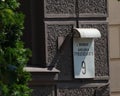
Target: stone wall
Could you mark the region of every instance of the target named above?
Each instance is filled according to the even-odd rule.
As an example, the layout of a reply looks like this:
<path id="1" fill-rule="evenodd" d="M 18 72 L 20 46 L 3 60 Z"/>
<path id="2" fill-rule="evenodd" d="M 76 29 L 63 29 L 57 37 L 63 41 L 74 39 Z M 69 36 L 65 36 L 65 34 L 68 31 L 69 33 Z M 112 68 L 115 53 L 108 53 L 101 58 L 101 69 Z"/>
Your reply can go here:
<path id="1" fill-rule="evenodd" d="M 106 21 L 108 13 L 107 12 L 107 0 L 40 0 L 34 0 L 36 1 L 32 1 L 36 5 L 32 6 L 38 11 L 33 12 L 37 15 L 33 15 L 33 17 L 36 16 L 36 22 L 35 20 L 34 23 L 37 27 L 33 27 L 38 29 L 40 33 L 36 33 L 43 39 L 44 43 L 40 41 L 36 45 L 40 43 L 41 47 L 45 48 L 42 53 L 46 53 L 45 54 L 39 54 L 41 58 L 45 58 L 41 60 L 45 60 L 44 67 L 45 65 L 48 71 L 47 72 L 41 71 L 36 73 L 35 75 L 32 71 L 33 76 L 33 80 L 30 85 L 34 90 L 33 92 L 33 96 L 110 96 L 109 81 L 109 69 L 108 48 L 108 24 Z M 73 60 L 73 32 L 72 32 L 74 27 L 83 28 L 96 28 L 100 30 L 102 36 L 99 39 L 95 39 L 95 78 L 93 79 L 75 79 L 73 75 L 74 75 Z M 58 48 L 58 41 L 59 37 L 64 37 L 65 39 L 60 48 Z M 59 70 L 60 72 L 51 75 L 51 71 L 54 67 L 55 68 Z M 43 9 L 37 9 L 40 8 L 35 6 L 45 5 L 41 8 Z M 39 41 L 39 36 L 37 37 Z M 52 79 L 48 80 L 50 79 L 48 78 L 54 78 Z M 41 27 L 39 28 L 39 26 L 43 26 Z M 38 58 L 37 61 L 39 62 Z"/>

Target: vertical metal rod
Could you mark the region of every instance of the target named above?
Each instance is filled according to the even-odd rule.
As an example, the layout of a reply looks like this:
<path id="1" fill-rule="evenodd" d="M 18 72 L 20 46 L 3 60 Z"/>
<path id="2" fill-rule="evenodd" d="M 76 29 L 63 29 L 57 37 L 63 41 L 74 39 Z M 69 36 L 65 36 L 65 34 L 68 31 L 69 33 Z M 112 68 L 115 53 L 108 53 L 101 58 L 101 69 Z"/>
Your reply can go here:
<path id="1" fill-rule="evenodd" d="M 79 11 L 78 0 L 76 0 L 75 10 L 76 18 L 76 27 L 79 28 L 79 19 L 78 21 L 79 17 Z"/>

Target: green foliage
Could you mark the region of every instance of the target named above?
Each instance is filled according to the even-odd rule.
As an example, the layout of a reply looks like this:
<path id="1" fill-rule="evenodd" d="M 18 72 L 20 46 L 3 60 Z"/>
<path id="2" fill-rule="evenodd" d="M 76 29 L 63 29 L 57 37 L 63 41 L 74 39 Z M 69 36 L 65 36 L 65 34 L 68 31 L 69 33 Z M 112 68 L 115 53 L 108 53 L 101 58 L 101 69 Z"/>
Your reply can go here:
<path id="1" fill-rule="evenodd" d="M 28 86 L 28 82 L 29 82 L 31 78 L 29 73 L 22 69 L 26 66 L 26 65 L 28 61 L 30 56 L 31 56 L 31 52 L 29 49 L 25 48 L 24 49 L 24 44 L 22 40 L 21 39 L 22 34 L 23 36 L 23 32 L 22 32 L 24 28 L 23 23 L 24 25 L 24 15 L 21 13 L 16 11 L 16 8 L 19 8 L 20 3 L 16 0 L 0 0 L 0 96 L 30 96 L 31 89 Z"/>

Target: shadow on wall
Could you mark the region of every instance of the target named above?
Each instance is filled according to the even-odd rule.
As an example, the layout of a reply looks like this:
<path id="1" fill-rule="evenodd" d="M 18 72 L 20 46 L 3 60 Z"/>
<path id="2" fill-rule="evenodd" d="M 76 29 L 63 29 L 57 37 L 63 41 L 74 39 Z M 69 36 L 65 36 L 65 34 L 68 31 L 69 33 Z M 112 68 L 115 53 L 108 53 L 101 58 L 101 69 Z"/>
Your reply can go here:
<path id="1" fill-rule="evenodd" d="M 54 59 L 53 57 L 51 64 L 50 62 L 50 66 L 53 66 L 48 68 L 50 70 L 55 67 L 59 70 L 60 70 L 60 74 L 59 75 L 58 80 L 64 79 L 65 80 L 71 80 L 73 78 L 71 74 L 73 74 L 73 64 L 72 51 L 73 53 L 72 48 L 72 38 L 71 34 L 70 34 L 66 36 L 64 41 L 60 48 L 60 50 L 59 48 L 57 52 L 54 56 Z"/>

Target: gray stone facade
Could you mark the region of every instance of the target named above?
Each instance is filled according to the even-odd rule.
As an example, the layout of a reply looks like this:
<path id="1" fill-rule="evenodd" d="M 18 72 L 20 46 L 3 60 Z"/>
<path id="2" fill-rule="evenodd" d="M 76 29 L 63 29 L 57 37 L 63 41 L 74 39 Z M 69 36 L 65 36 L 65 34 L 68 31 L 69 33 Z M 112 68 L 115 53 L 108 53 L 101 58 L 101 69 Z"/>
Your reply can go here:
<path id="1" fill-rule="evenodd" d="M 106 21 L 108 15 L 107 8 L 107 0 L 40 0 L 42 1 L 37 0 L 32 4 L 34 4 L 34 8 L 33 13 L 35 13 L 33 17 L 37 17 L 36 18 L 34 22 L 34 18 L 32 18 L 34 23 L 34 24 L 38 26 L 33 28 L 35 29 L 37 28 L 39 33 L 36 33 L 37 40 L 36 38 L 35 41 L 41 40 L 40 42 L 39 42 L 41 46 L 37 47 L 41 49 L 42 49 L 41 54 L 37 55 L 42 58 L 43 58 L 41 64 L 49 70 L 47 72 L 45 71 L 36 72 L 36 73 L 32 72 L 32 76 L 33 80 L 31 81 L 30 85 L 33 89 L 33 96 L 110 96 L 109 79 L 109 68 L 108 47 L 108 24 Z M 74 75 L 73 60 L 73 29 L 74 27 L 83 28 L 96 28 L 100 31 L 102 36 L 99 39 L 95 39 L 95 78 L 91 79 L 75 79 L 73 75 Z M 60 48 L 58 48 L 58 41 L 59 37 L 63 37 L 64 38 L 64 42 L 62 44 Z M 56 72 L 51 69 L 55 68 L 59 70 L 61 72 Z M 36 54 L 36 56 L 37 60 L 35 59 L 36 61 L 40 62 Z M 40 21 L 37 21 L 37 18 L 39 18 Z M 38 10 L 34 12 L 35 8 Z M 43 42 L 39 37 L 45 40 L 43 40 Z M 41 6 L 39 7 L 36 8 L 36 6 Z M 39 29 L 39 26 L 43 26 L 41 27 Z M 38 42 L 35 46 L 37 46 Z M 33 53 L 37 54 L 37 52 Z M 37 9 L 40 8 L 42 9 Z M 42 67 L 41 65 L 39 66 Z"/>
<path id="2" fill-rule="evenodd" d="M 45 11 L 44 15 L 45 13 L 45 17 L 50 18 L 54 18 L 58 17 L 57 18 L 61 17 L 65 18 L 63 17 L 76 17 L 76 15 L 79 15 L 79 17 L 106 17 L 107 15 L 107 0 L 44 0 L 45 5 L 44 9 Z"/>

